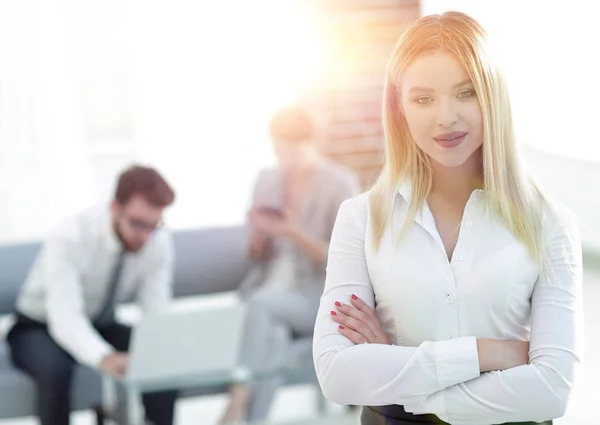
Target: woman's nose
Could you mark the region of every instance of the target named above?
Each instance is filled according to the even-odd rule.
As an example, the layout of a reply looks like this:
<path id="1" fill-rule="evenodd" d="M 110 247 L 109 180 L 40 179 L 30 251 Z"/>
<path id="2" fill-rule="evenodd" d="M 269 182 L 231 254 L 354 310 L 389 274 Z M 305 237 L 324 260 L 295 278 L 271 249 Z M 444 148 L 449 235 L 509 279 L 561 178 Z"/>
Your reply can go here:
<path id="1" fill-rule="evenodd" d="M 437 124 L 442 127 L 450 127 L 457 122 L 458 118 L 455 108 L 451 100 L 438 102 L 438 106 L 436 120 Z"/>

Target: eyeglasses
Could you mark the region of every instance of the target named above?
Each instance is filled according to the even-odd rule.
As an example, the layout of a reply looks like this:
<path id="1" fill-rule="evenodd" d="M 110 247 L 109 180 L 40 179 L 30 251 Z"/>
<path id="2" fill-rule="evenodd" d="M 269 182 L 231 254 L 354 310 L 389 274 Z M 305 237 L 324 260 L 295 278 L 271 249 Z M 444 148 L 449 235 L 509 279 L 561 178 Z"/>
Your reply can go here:
<path id="1" fill-rule="evenodd" d="M 164 223 L 162 219 L 157 223 L 148 223 L 144 221 L 127 215 L 128 214 L 123 214 L 131 228 L 136 231 L 143 232 L 153 232 L 158 229 L 162 227 Z"/>

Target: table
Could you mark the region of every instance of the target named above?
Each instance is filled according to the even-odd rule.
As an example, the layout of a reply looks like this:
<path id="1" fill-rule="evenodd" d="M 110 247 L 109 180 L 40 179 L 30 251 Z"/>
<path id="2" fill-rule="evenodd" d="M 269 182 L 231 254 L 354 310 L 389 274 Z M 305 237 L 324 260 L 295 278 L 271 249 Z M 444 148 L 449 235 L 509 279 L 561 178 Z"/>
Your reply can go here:
<path id="1" fill-rule="evenodd" d="M 143 423 L 141 404 L 141 394 L 146 393 L 204 387 L 227 386 L 236 383 L 243 383 L 270 378 L 274 375 L 284 373 L 290 368 L 301 372 L 306 366 L 311 368 L 306 372 L 314 374 L 312 363 L 305 365 L 301 362 L 276 365 L 270 365 L 259 371 L 251 372 L 239 364 L 239 360 L 227 361 L 223 362 L 222 350 L 224 349 L 231 353 L 229 346 L 219 348 L 219 344 L 207 344 L 202 354 L 204 360 L 201 364 L 210 365 L 201 372 L 196 370 L 195 375 L 189 374 L 187 370 L 178 367 L 172 368 L 167 372 L 164 368 L 161 373 L 147 375 L 143 375 L 142 381 L 120 380 L 106 374 L 101 375 L 102 379 L 102 410 L 110 415 L 118 405 L 117 398 L 119 386 L 125 390 L 127 402 L 127 413 L 126 424 L 131 425 L 139 425 Z M 212 310 L 216 313 L 206 316 L 206 325 L 195 324 L 193 329 L 187 329 L 186 335 L 193 334 L 206 341 L 217 341 L 223 336 L 216 323 L 224 323 L 229 320 L 237 324 L 241 316 L 231 313 L 235 311 L 243 311 L 245 305 L 235 302 L 202 311 Z M 168 361 L 169 355 L 163 355 L 153 359 L 150 365 Z M 177 338 L 166 346 L 175 346 L 180 343 Z M 198 328 L 206 329 L 203 335 L 198 335 Z M 244 338 L 242 332 L 234 338 Z M 234 331 L 227 335 L 237 335 Z M 225 330 L 232 327 L 225 325 Z M 153 328 L 149 326 L 146 331 Z M 155 369 L 156 373 L 161 370 Z M 323 404 L 320 396 L 319 401 Z"/>
<path id="2" fill-rule="evenodd" d="M 165 379 L 160 381 L 131 383 L 123 380 L 116 379 L 112 376 L 107 374 L 101 374 L 102 388 L 102 399 L 103 409 L 109 417 L 115 412 L 118 405 L 118 392 L 119 386 L 123 387 L 126 393 L 127 420 L 127 425 L 142 425 L 144 421 L 142 409 L 141 394 L 155 392 L 174 390 L 182 390 L 195 387 L 221 385 L 225 385 L 248 382 L 252 379 L 259 379 L 270 376 L 270 374 L 253 375 L 245 368 L 240 366 L 233 370 L 213 371 L 209 376 L 205 375 L 188 376 L 184 378 L 170 379 Z M 268 373 L 281 373 L 275 370 Z"/>
<path id="3" fill-rule="evenodd" d="M 108 374 L 101 374 L 102 388 L 102 409 L 109 417 L 116 411 L 119 386 L 125 390 L 127 402 L 127 425 L 139 425 L 143 423 L 141 404 L 141 394 L 174 390 L 248 382 L 258 378 L 240 364 L 241 339 L 244 334 L 244 319 L 246 307 L 236 299 L 226 305 L 213 306 L 212 308 L 185 308 L 174 310 L 167 314 L 150 316 L 135 325 L 132 340 L 132 362 L 129 375 L 122 379 L 116 378 Z M 273 367 L 267 371 L 278 374 L 280 370 Z M 163 332 L 160 341 L 155 341 L 157 337 L 156 332 Z M 179 351 L 183 357 L 175 355 Z M 153 347 L 161 348 L 155 351 Z"/>

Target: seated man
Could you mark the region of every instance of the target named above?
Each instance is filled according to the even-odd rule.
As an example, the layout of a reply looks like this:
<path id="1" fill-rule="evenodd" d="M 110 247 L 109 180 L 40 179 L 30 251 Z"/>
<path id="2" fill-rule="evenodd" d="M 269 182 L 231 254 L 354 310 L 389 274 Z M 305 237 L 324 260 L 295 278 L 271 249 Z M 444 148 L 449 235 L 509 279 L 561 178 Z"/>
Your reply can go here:
<path id="1" fill-rule="evenodd" d="M 136 166 L 123 172 L 119 179 L 114 200 L 110 204 L 88 210 L 65 221 L 46 241 L 31 270 L 17 301 L 16 321 L 7 338 L 15 365 L 30 375 L 37 384 L 38 412 L 42 425 L 68 425 L 70 406 L 69 394 L 75 363 L 81 363 L 120 377 L 126 372 L 128 358 L 127 354 L 131 329 L 115 320 L 115 305 L 135 291 L 144 313 L 155 313 L 167 307 L 171 297 L 173 254 L 172 242 L 167 231 L 161 228 L 163 210 L 172 204 L 176 195 L 161 176 L 153 169 Z M 148 420 L 157 425 L 172 425 L 176 392 L 145 394 L 143 399 Z"/>

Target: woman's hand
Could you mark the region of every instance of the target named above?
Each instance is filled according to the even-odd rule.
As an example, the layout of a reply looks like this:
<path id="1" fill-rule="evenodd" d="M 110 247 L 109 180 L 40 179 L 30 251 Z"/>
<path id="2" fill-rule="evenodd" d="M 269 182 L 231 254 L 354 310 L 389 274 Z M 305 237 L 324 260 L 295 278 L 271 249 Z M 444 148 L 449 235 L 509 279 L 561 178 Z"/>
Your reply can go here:
<path id="1" fill-rule="evenodd" d="M 266 212 L 261 205 L 254 206 L 249 214 L 249 220 L 252 226 L 259 231 L 271 237 L 292 237 L 298 229 L 296 223 L 288 218 L 286 215 L 281 215 L 270 212 Z"/>
<path id="2" fill-rule="evenodd" d="M 250 234 L 248 246 L 248 254 L 251 260 L 260 260 L 265 258 L 267 253 L 268 237 L 266 234 L 257 230 L 253 229 Z"/>
<path id="3" fill-rule="evenodd" d="M 332 319 L 339 324 L 339 332 L 348 338 L 355 344 L 362 344 L 367 343 L 391 345 L 390 339 L 385 332 L 382 327 L 376 312 L 363 301 L 354 295 L 350 299 L 351 305 L 343 304 L 337 301 L 334 308 L 338 311 L 332 310 L 331 315 Z"/>

